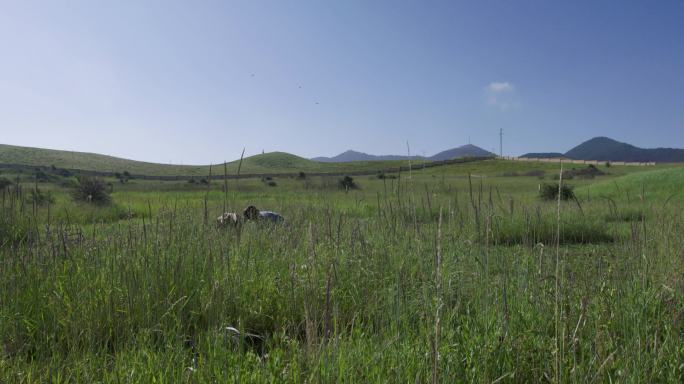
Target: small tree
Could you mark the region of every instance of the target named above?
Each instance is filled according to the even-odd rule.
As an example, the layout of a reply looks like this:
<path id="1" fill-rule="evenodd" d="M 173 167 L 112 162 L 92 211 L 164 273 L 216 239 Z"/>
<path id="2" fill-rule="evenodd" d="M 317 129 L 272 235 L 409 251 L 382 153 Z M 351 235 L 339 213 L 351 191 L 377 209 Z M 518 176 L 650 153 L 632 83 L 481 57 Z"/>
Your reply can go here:
<path id="1" fill-rule="evenodd" d="M 359 187 L 358 186 L 354 181 L 353 177 L 347 175 L 342 178 L 339 182 L 340 188 L 345 189 L 343 190 L 347 191 L 351 189 L 356 189 Z"/>
<path id="2" fill-rule="evenodd" d="M 106 184 L 102 179 L 94 177 L 78 177 L 78 184 L 72 192 L 72 196 L 75 201 L 85 202 L 100 205 L 104 205 L 111 202 L 111 197 Z"/>
<path id="3" fill-rule="evenodd" d="M 306 174 L 304 172 L 300 171 L 298 174 L 298 178 L 302 180 L 306 179 Z"/>

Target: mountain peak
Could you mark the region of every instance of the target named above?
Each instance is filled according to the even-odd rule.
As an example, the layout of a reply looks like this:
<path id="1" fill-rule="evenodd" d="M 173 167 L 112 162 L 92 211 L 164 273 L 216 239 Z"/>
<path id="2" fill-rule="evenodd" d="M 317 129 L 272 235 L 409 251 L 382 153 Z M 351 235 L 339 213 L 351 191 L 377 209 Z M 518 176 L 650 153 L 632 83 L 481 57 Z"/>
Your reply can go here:
<path id="1" fill-rule="evenodd" d="M 684 149 L 661 148 L 651 149 L 644 149 L 603 136 L 599 136 L 586 141 L 566 152 L 565 156 L 572 159 L 587 160 L 610 161 L 645 162 L 679 162 L 684 161 Z"/>
<path id="2" fill-rule="evenodd" d="M 382 155 L 378 156 L 356 151 L 350 149 L 333 157 L 320 157 L 312 158 L 311 160 L 322 162 L 340 162 L 363 161 L 376 161 L 399 160 L 418 160 L 427 158 L 420 156 L 392 155 Z M 467 144 L 458 147 L 443 151 L 426 159 L 429 160 L 435 161 L 448 160 L 460 157 L 486 157 L 493 156 L 494 154 L 472 144 Z"/>
<path id="3" fill-rule="evenodd" d="M 471 144 L 467 144 L 459 147 L 454 148 L 443 151 L 429 158 L 429 160 L 438 161 L 444 160 L 448 160 L 461 157 L 487 157 L 494 156 L 494 154 L 479 147 L 475 145 Z"/>

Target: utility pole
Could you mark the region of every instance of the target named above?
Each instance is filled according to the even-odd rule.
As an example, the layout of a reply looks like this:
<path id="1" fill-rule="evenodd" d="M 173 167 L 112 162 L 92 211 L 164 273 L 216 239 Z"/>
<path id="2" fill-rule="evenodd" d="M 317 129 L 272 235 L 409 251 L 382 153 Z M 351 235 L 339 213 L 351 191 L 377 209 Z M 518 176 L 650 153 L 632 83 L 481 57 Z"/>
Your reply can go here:
<path id="1" fill-rule="evenodd" d="M 411 179 L 412 172 L 411 165 L 410 149 L 408 140 L 406 141 L 407 149 L 408 160 L 409 168 L 409 179 Z"/>
<path id="2" fill-rule="evenodd" d="M 503 130 L 504 129 L 500 128 L 500 157 L 503 157 L 503 143 L 502 145 L 503 139 Z"/>

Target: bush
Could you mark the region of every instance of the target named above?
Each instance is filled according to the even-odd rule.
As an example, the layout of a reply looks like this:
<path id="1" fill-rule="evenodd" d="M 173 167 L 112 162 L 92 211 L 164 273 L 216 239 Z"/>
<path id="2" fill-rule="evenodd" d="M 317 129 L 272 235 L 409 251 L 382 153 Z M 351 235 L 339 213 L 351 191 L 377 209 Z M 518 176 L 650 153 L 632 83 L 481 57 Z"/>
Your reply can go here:
<path id="1" fill-rule="evenodd" d="M 302 180 L 306 179 L 306 175 L 305 173 L 300 171 L 298 174 L 298 178 Z"/>
<path id="2" fill-rule="evenodd" d="M 347 191 L 351 189 L 358 189 L 358 185 L 354 182 L 354 180 L 352 177 L 347 175 L 343 177 L 343 178 L 339 180 L 339 184 L 340 188 L 345 190 Z"/>
<path id="3" fill-rule="evenodd" d="M 76 201 L 86 202 L 101 205 L 107 204 L 111 202 L 111 198 L 106 184 L 102 179 L 94 177 L 78 177 L 78 184 L 72 193 L 72 197 Z"/>
<path id="4" fill-rule="evenodd" d="M 128 171 L 124 171 L 123 173 L 116 172 L 114 175 L 119 181 L 121 183 L 127 183 L 130 179 L 134 179 Z"/>
<path id="5" fill-rule="evenodd" d="M 11 181 L 3 177 L 4 178 L 0 178 L 0 191 L 1 191 L 7 188 L 13 184 Z"/>
<path id="6" fill-rule="evenodd" d="M 274 181 L 269 181 L 267 184 L 268 186 L 273 187 L 277 186 L 277 183 Z"/>
<path id="7" fill-rule="evenodd" d="M 558 200 L 559 186 L 558 184 L 542 184 L 539 192 L 541 198 L 545 200 Z M 561 200 L 565 200 L 574 199 L 575 197 L 573 189 L 573 186 L 563 184 L 560 189 L 561 195 Z"/>
<path id="8" fill-rule="evenodd" d="M 49 179 L 48 175 L 42 170 L 38 168 L 37 168 L 35 172 L 35 176 L 37 181 L 42 182 L 47 182 Z"/>
<path id="9" fill-rule="evenodd" d="M 579 177 L 585 179 L 592 179 L 597 176 L 601 176 L 607 174 L 600 170 L 592 164 L 589 164 L 586 168 L 576 169 L 574 168 L 563 173 L 563 179 L 571 179 L 575 177 Z"/>

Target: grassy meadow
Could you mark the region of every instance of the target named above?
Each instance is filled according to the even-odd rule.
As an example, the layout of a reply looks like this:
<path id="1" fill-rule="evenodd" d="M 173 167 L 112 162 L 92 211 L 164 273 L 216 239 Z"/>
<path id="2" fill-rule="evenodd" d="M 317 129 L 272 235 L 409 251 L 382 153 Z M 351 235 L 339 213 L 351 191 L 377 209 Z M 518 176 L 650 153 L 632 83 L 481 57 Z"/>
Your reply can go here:
<path id="1" fill-rule="evenodd" d="M 684 167 L 597 167 L 604 175 L 586 176 L 581 165 L 564 165 L 563 183 L 573 186 L 576 199 L 561 201 L 539 199 L 541 184 L 558 183 L 559 164 L 487 160 L 422 169 L 417 165 L 411 172 L 353 177 L 358 189 L 341 190 L 338 176 L 232 180 L 201 183 L 109 179 L 112 203 L 103 207 L 74 201 L 69 194 L 76 180 L 56 177 L 41 183 L 32 182 L 29 175 L 3 172 L 0 177 L 21 181 L 0 190 L 0 383 L 125 382 L 156 383 L 253 382 L 388 382 L 561 383 L 612 382 L 684 382 Z M 216 228 L 216 217 L 224 211 L 239 212 L 249 204 L 281 213 L 287 220 L 281 225 L 249 222 L 235 228 Z M 50 196 L 45 202 L 30 198 L 36 187 Z"/>

